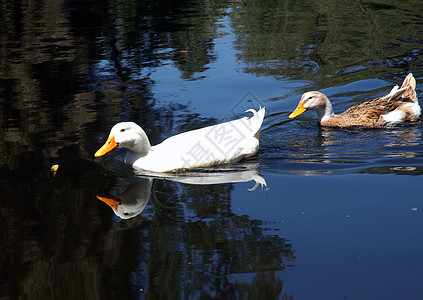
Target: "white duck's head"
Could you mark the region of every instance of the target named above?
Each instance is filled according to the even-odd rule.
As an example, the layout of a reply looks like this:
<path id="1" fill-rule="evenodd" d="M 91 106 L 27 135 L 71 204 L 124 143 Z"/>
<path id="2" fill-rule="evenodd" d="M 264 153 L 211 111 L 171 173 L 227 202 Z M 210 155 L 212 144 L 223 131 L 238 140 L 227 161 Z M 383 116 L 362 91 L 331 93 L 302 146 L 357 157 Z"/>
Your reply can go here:
<path id="1" fill-rule="evenodd" d="M 113 126 L 111 130 L 108 138 L 104 145 L 95 153 L 95 157 L 102 156 L 117 147 L 125 148 L 133 152 L 137 153 L 141 156 L 147 154 L 151 150 L 151 146 L 147 136 L 143 129 L 140 126 L 133 122 L 122 122 Z"/>
<path id="2" fill-rule="evenodd" d="M 299 115 L 308 110 L 313 110 L 317 112 L 318 116 L 318 121 L 320 122 L 334 115 L 333 109 L 331 104 L 329 100 L 325 94 L 315 91 L 310 91 L 303 94 L 297 107 L 289 116 L 289 118 L 293 118 Z"/>

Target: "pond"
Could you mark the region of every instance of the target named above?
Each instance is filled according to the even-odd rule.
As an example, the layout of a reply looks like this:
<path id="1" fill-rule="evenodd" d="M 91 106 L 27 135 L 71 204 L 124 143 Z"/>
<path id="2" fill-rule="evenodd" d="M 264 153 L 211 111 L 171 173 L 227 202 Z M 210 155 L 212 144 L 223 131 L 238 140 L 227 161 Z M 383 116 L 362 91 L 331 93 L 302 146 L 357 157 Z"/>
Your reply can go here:
<path id="1" fill-rule="evenodd" d="M 423 239 L 423 126 L 420 122 L 400 127 L 375 129 L 331 129 L 318 127 L 314 112 L 307 112 L 294 119 L 288 118 L 305 91 L 320 90 L 330 98 L 337 113 L 353 105 L 386 94 L 411 71 L 417 81 L 417 96 L 423 98 L 423 4 L 419 1 L 284 1 L 200 1 L 46 1 L 6 1 L 0 3 L 0 186 L 0 298 L 13 299 L 301 299 L 422 299 L 421 282 Z M 113 124 L 130 120 L 144 127 L 152 146 L 175 134 L 244 116 L 246 107 L 267 107 L 257 155 L 242 162 L 201 170 L 150 177 L 123 164 L 124 151 L 119 149 L 99 159 L 93 156 L 105 141 Z M 55 176 L 51 170 L 52 165 L 59 165 Z"/>

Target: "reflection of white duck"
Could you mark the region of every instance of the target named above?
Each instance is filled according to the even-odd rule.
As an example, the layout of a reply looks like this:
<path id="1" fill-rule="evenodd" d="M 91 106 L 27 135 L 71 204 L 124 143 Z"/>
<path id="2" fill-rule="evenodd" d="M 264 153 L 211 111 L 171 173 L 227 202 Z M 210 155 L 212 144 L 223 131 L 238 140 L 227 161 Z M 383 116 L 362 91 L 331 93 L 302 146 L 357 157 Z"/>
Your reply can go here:
<path id="1" fill-rule="evenodd" d="M 225 171 L 213 172 L 209 173 L 199 172 L 192 172 L 188 173 L 187 172 L 188 176 L 173 176 L 175 177 L 167 176 L 163 178 L 182 183 L 196 185 L 209 185 L 216 184 L 237 183 L 254 181 L 254 186 L 247 190 L 253 191 L 259 186 L 262 188 L 267 186 L 265 179 L 260 175 L 256 169 L 250 169 L 252 170 Z"/>
<path id="2" fill-rule="evenodd" d="M 132 183 L 126 191 L 119 195 L 115 197 L 108 196 L 99 194 L 97 198 L 107 204 L 112 208 L 116 215 L 123 219 L 127 219 L 132 218 L 140 214 L 144 209 L 149 201 L 153 179 L 145 178 L 139 178 L 136 182 Z"/>
<path id="3" fill-rule="evenodd" d="M 267 186 L 265 179 L 260 175 L 256 169 L 246 169 L 248 170 L 229 171 L 207 172 L 192 172 L 188 173 L 184 176 L 163 176 L 148 177 L 143 175 L 139 177 L 136 177 L 136 181 L 133 182 L 125 192 L 115 197 L 98 194 L 97 198 L 107 204 L 112 208 L 116 215 L 123 219 L 127 219 L 132 218 L 140 214 L 146 206 L 150 197 L 153 180 L 162 179 L 193 185 L 206 185 L 215 184 L 236 183 L 254 181 L 255 183 L 254 187 L 247 190 L 253 191 L 260 185 L 262 188 Z"/>
<path id="4" fill-rule="evenodd" d="M 257 111 L 251 109 L 247 111 L 253 112 L 253 116 L 239 119 L 178 134 L 167 139 L 155 146 L 151 146 L 148 137 L 142 128 L 133 122 L 124 122 L 116 124 L 111 130 L 107 142 L 95 153 L 96 157 L 102 156 L 117 147 L 123 147 L 129 150 L 124 161 L 136 168 L 154 172 L 168 172 L 176 170 L 208 167 L 225 163 L 238 162 L 242 159 L 250 157 L 258 153 L 260 129 L 264 118 L 265 108 L 261 108 Z"/>

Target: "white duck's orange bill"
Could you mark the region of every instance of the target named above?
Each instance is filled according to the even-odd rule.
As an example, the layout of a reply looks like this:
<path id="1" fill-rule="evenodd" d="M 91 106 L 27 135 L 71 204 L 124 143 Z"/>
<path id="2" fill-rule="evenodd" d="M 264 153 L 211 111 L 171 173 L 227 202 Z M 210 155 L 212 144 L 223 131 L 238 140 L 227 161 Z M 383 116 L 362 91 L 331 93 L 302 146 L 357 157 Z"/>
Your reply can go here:
<path id="1" fill-rule="evenodd" d="M 306 111 L 306 107 L 305 109 L 302 103 L 299 103 L 297 107 L 289 116 L 289 118 L 293 118 L 296 117 Z"/>
<path id="2" fill-rule="evenodd" d="M 95 153 L 95 157 L 103 156 L 104 155 L 112 150 L 118 146 L 114 138 L 114 136 L 110 136 L 107 140 L 105 144 Z"/>
<path id="3" fill-rule="evenodd" d="M 97 198 L 105 203 L 111 207 L 114 211 L 118 211 L 118 206 L 119 206 L 121 202 L 118 200 L 114 198 L 109 197 L 98 194 L 99 195 L 96 195 Z"/>

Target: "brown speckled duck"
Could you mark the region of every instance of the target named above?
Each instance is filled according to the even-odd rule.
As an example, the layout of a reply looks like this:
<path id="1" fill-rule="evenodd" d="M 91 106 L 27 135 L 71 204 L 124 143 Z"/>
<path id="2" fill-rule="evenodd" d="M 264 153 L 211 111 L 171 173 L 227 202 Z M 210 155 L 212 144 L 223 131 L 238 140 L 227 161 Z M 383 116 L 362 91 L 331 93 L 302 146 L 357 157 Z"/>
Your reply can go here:
<path id="1" fill-rule="evenodd" d="M 348 109 L 344 112 L 336 115 L 333 111 L 332 105 L 327 96 L 322 93 L 315 91 L 307 92 L 303 94 L 297 108 L 288 117 L 293 118 L 308 110 L 313 110 L 317 112 L 318 116 L 318 121 L 321 126 L 338 127 L 360 126 L 365 127 L 387 127 L 415 121 L 419 118 L 421 111 L 415 89 L 416 85 L 416 81 L 411 73 L 406 76 L 401 87 L 395 86 L 387 95 L 359 104 Z"/>

